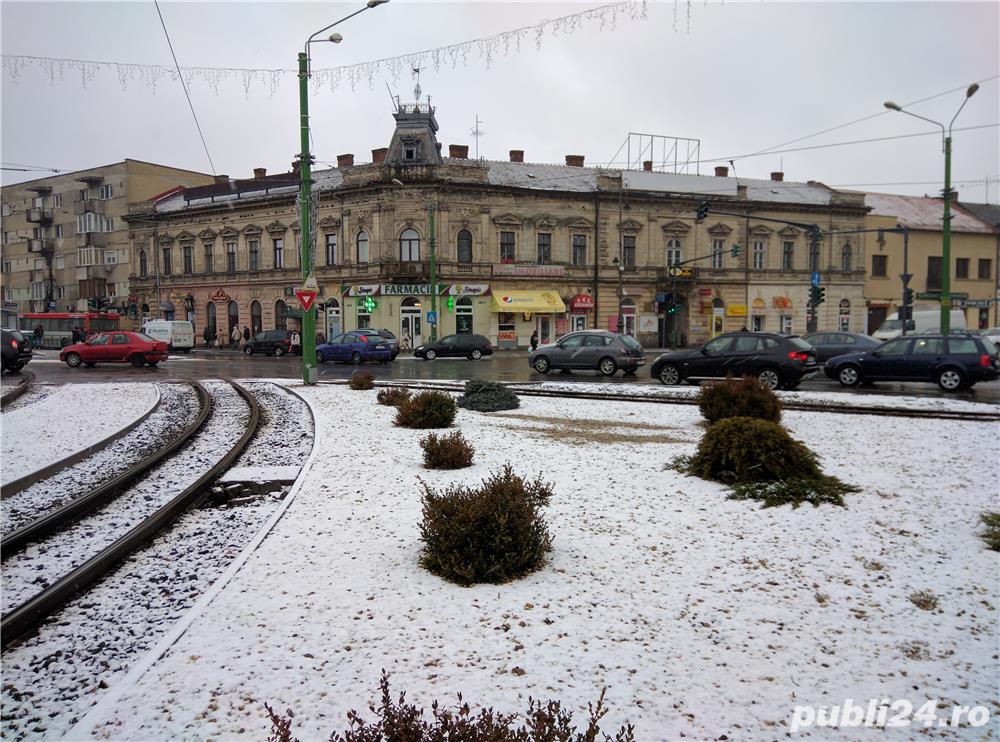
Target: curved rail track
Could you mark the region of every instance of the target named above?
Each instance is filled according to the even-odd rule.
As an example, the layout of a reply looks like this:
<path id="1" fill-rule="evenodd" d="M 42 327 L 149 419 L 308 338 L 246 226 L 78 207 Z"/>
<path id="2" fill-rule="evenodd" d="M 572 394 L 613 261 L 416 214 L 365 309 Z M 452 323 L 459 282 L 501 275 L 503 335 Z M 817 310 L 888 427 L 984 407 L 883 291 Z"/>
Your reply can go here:
<path id="1" fill-rule="evenodd" d="M 222 380 L 230 385 L 249 406 L 249 421 L 243 433 L 222 457 L 185 489 L 135 525 L 123 535 L 51 584 L 5 614 L 0 621 L 0 639 L 4 648 L 23 635 L 39 627 L 44 620 L 68 600 L 91 586 L 202 498 L 212 483 L 238 459 L 256 434 L 261 420 L 260 406 L 252 393 L 230 380 Z M 92 513 L 156 465 L 164 463 L 185 444 L 191 442 L 214 409 L 208 393 L 200 384 L 206 404 L 184 437 L 175 441 L 146 460 L 87 495 L 73 501 L 4 539 L 2 546 L 4 559 L 8 557 L 8 544 L 12 546 L 11 553 L 31 542 L 50 536 L 69 524 L 79 521 L 87 514 Z"/>
<path id="2" fill-rule="evenodd" d="M 6 409 L 8 405 L 23 395 L 30 387 L 34 383 L 35 379 L 33 372 L 26 370 L 21 371 L 23 378 L 11 391 L 4 393 L 0 400 L 0 410 Z"/>

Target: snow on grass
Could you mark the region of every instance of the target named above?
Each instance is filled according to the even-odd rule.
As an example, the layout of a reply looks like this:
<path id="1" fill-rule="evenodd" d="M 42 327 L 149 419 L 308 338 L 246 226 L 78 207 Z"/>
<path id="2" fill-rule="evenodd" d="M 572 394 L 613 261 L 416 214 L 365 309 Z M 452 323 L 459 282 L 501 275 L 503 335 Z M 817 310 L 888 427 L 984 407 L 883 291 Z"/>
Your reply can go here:
<path id="1" fill-rule="evenodd" d="M 262 704 L 295 709 L 295 735 L 316 740 L 345 727 L 348 708 L 368 713 L 382 667 L 412 703 L 464 700 L 506 711 L 524 710 L 528 696 L 558 699 L 581 712 L 607 686 L 607 730 L 631 720 L 640 739 L 708 738 L 757 739 L 784 736 L 795 704 L 881 698 L 986 705 L 996 697 L 997 561 L 975 535 L 979 512 L 995 508 L 1000 450 L 996 424 L 785 412 L 790 432 L 819 453 L 825 470 L 864 489 L 847 497 L 848 507 L 762 508 L 726 499 L 727 488 L 664 468 L 676 454 L 691 454 L 704 429 L 696 407 L 524 397 L 516 411 L 488 415 L 460 409 L 456 425 L 476 448 L 476 466 L 460 471 L 425 471 L 417 441 L 425 432 L 392 427 L 393 410 L 375 404 L 375 393 L 326 386 L 299 390 L 316 405 L 320 452 L 296 500 L 246 565 L 157 664 L 99 707 L 97 735 L 119 738 L 263 737 L 268 727 Z M 420 478 L 438 489 L 453 483 L 474 484 L 509 460 L 520 474 L 542 473 L 556 492 L 547 514 L 555 545 L 544 569 L 512 584 L 459 588 L 419 569 Z M 937 610 L 921 610 L 908 596 L 923 590 L 938 596 Z"/>
<path id="2" fill-rule="evenodd" d="M 38 401 L 2 414 L 2 443 L 0 449 L 3 465 L 3 483 L 11 482 L 95 444 L 127 426 L 149 411 L 159 399 L 157 385 L 149 383 L 91 384 L 68 385 Z"/>

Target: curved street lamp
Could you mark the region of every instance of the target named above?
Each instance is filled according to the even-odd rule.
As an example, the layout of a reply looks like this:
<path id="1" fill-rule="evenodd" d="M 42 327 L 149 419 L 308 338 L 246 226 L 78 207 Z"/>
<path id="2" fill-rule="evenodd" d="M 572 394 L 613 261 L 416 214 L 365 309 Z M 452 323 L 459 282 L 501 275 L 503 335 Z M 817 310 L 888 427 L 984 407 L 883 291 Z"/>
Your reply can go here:
<path id="1" fill-rule="evenodd" d="M 325 39 L 315 38 L 343 22 L 367 10 L 389 2 L 389 0 L 368 0 L 364 7 L 325 27 L 309 36 L 298 56 L 301 152 L 298 156 L 300 163 L 300 221 L 301 241 L 300 248 L 303 283 L 306 288 L 314 288 L 316 282 L 312 275 L 311 254 L 312 237 L 311 224 L 311 169 L 312 157 L 309 150 L 308 81 L 311 72 L 309 50 L 310 44 L 326 41 L 339 44 L 344 38 L 338 33 L 331 34 Z M 302 310 L 302 336 L 301 340 L 304 384 L 315 384 L 317 375 L 315 328 L 316 324 L 315 303 L 308 311 Z"/>
<path id="2" fill-rule="evenodd" d="M 946 129 L 942 123 L 908 111 L 892 101 L 886 101 L 883 106 L 889 110 L 903 113 L 939 126 L 942 130 L 945 159 L 943 232 L 942 243 L 942 263 L 940 305 L 940 326 L 942 334 L 948 334 L 950 330 L 951 295 L 950 288 L 950 254 L 951 216 L 950 212 L 951 190 L 951 157 L 952 125 L 970 97 L 975 94 L 979 88 L 978 83 L 974 83 L 967 88 L 965 98 Z"/>

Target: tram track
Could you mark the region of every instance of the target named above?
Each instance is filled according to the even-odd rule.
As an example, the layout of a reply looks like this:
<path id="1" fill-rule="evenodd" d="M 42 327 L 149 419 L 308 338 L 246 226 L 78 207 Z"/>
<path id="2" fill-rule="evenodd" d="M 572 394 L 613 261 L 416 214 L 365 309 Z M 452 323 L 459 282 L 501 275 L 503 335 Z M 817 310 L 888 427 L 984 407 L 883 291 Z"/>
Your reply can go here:
<path id="1" fill-rule="evenodd" d="M 35 382 L 35 376 L 33 372 L 28 370 L 21 371 L 23 377 L 20 382 L 9 391 L 3 394 L 0 398 L 0 410 L 6 410 L 8 406 L 27 392 Z"/>

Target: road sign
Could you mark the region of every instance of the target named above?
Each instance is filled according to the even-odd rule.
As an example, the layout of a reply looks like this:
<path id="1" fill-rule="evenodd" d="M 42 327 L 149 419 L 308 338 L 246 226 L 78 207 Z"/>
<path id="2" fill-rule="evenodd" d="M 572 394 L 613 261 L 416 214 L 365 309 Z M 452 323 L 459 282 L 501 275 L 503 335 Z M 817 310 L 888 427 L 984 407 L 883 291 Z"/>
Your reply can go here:
<path id="1" fill-rule="evenodd" d="M 295 295 L 298 299 L 304 311 L 308 312 L 310 310 L 317 295 L 317 290 L 304 288 L 295 290 Z"/>
<path id="2" fill-rule="evenodd" d="M 431 325 L 437 325 L 437 311 L 427 311 L 427 322 Z"/>
<path id="3" fill-rule="evenodd" d="M 811 281 L 812 286 L 817 287 L 820 285 L 821 280 L 820 273 L 817 271 L 812 272 Z"/>

